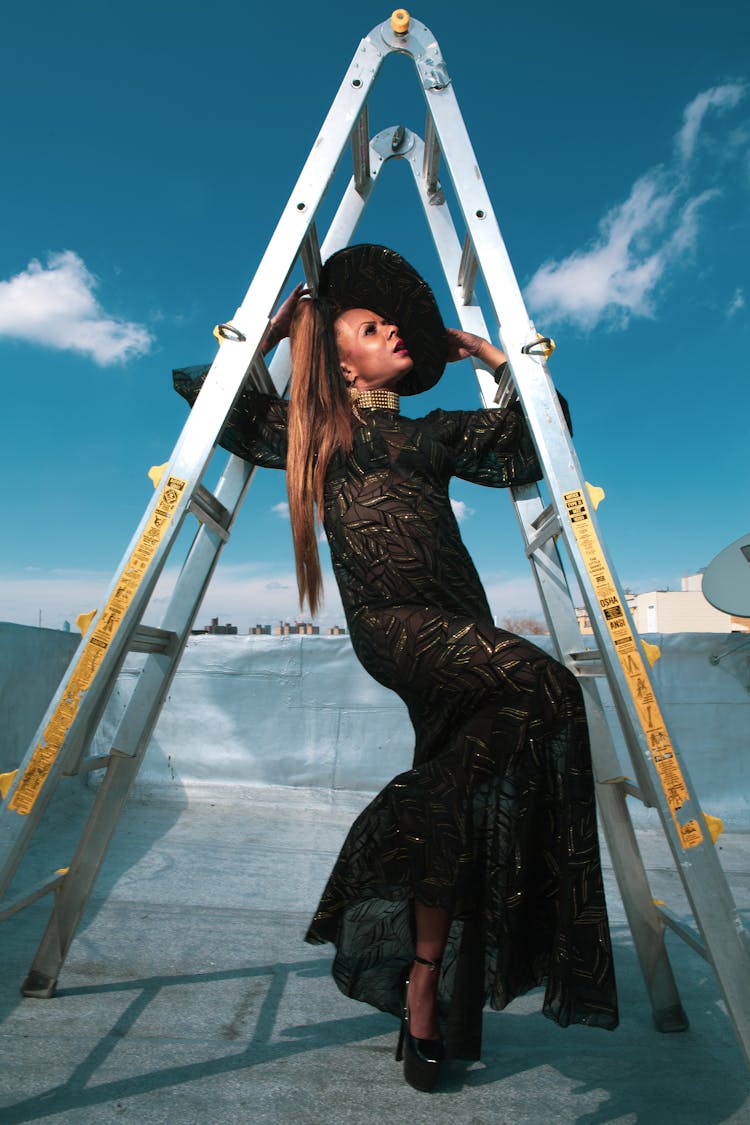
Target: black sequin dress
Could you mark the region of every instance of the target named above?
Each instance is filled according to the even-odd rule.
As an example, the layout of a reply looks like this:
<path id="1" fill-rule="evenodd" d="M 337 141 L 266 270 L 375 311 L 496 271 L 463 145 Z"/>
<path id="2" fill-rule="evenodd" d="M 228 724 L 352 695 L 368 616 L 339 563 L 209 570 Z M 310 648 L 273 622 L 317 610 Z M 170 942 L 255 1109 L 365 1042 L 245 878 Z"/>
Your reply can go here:
<path id="1" fill-rule="evenodd" d="M 544 983 L 543 1013 L 564 1026 L 576 1022 L 614 1029 L 617 1015 L 612 953 L 602 883 L 587 727 L 580 688 L 570 672 L 530 642 L 495 627 L 480 579 L 462 541 L 447 493 L 451 475 L 497 488 L 537 480 L 541 472 L 519 407 L 500 411 L 434 412 L 416 421 L 386 410 L 363 411 L 366 425 L 355 424 L 353 451 L 331 463 L 326 484 L 324 526 L 355 652 L 369 674 L 403 698 L 415 730 L 413 767 L 393 779 L 357 818 L 346 839 L 307 934 L 307 941 L 335 943 L 334 979 L 345 994 L 399 1015 L 404 974 L 414 956 L 412 899 L 449 910 L 453 918 L 438 991 L 448 1051 L 454 1057 L 479 1058 L 483 1005 L 500 1009 L 527 990 Z M 284 468 L 287 402 L 243 391 L 221 436 L 222 446 L 256 464 Z M 205 368 L 175 373 L 177 389 L 192 403 Z"/>

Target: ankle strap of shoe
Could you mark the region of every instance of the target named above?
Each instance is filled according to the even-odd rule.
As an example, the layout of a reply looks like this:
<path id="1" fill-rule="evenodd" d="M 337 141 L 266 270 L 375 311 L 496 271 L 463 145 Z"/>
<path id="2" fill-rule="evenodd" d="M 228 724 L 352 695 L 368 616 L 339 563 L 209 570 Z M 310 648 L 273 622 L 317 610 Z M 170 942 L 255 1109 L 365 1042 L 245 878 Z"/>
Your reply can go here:
<path id="1" fill-rule="evenodd" d="M 430 960 L 415 955 L 414 961 L 420 964 L 428 966 L 433 971 L 437 971 L 442 964 L 442 959 Z"/>

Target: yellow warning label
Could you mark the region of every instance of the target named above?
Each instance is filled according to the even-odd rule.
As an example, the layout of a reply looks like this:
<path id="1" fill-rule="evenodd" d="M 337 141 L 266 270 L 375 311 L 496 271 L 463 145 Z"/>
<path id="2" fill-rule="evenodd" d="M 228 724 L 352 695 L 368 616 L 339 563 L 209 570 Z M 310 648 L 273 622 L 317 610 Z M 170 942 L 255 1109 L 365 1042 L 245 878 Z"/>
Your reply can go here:
<path id="1" fill-rule="evenodd" d="M 24 816 L 30 812 L 76 716 L 83 698 L 94 678 L 112 640 L 169 525 L 186 482 L 177 477 L 169 477 L 143 532 L 132 552 L 117 586 L 105 606 L 83 651 L 64 686 L 61 698 L 45 728 L 42 739 L 36 746 L 7 808 Z"/>
<path id="2" fill-rule="evenodd" d="M 632 631 L 591 521 L 583 491 L 575 490 L 563 495 L 570 522 L 587 571 L 590 577 L 637 712 L 660 782 L 668 803 L 683 849 L 693 847 L 703 842 L 702 828 L 695 819 L 683 825 L 678 822 L 677 813 L 689 798 L 685 782 L 658 705 L 652 691 L 640 648 Z"/>

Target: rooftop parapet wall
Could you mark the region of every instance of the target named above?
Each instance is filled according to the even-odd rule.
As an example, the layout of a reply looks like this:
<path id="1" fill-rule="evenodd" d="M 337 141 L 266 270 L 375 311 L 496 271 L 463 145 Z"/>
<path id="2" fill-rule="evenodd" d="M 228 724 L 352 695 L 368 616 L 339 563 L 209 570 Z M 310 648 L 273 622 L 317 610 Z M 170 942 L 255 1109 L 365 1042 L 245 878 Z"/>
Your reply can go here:
<path id="1" fill-rule="evenodd" d="M 248 786 L 271 785 L 373 791 L 410 765 L 413 738 L 406 710 L 398 698 L 371 679 L 357 663 L 348 637 L 201 636 L 190 640 L 142 767 L 138 784 L 197 790 L 202 785 Z M 750 829 L 750 643 L 741 634 L 696 634 L 648 635 L 663 651 L 653 673 L 663 712 L 704 811 L 724 818 L 728 826 Z M 77 641 L 71 635 L 0 623 L 0 721 L 3 725 L 2 770 L 17 765 Z M 95 752 L 104 752 L 135 681 L 139 657 L 131 657 L 107 712 Z M 534 636 L 533 641 L 549 649 L 550 638 Z"/>

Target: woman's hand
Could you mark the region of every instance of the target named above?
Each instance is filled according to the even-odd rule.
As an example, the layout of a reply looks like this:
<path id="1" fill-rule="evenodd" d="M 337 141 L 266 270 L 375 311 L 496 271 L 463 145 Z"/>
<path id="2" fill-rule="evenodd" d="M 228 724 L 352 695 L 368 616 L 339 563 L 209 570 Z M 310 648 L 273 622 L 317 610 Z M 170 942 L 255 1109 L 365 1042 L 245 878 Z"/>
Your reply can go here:
<path id="1" fill-rule="evenodd" d="M 282 340 L 288 337 L 291 325 L 297 305 L 301 297 L 307 293 L 303 283 L 299 283 L 291 292 L 271 318 L 267 329 L 262 341 L 262 350 L 265 355 Z"/>
<path id="2" fill-rule="evenodd" d="M 493 371 L 506 361 L 505 353 L 485 339 L 472 333 L 457 329 L 447 328 L 448 347 L 447 362 L 454 362 L 467 358 L 474 357 Z"/>

